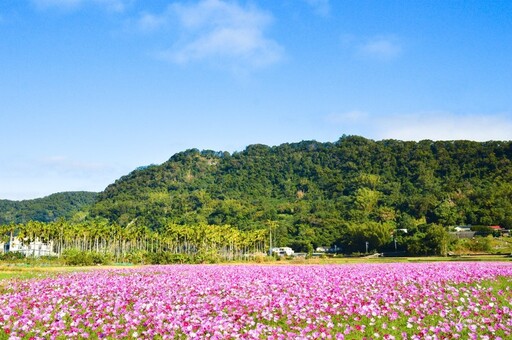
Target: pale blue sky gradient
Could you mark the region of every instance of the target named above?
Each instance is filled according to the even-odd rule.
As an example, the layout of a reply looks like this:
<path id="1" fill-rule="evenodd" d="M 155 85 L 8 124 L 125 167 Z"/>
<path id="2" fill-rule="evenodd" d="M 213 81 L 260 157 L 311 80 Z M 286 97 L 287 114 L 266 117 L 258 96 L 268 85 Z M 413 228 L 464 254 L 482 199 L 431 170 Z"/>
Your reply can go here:
<path id="1" fill-rule="evenodd" d="M 304 140 L 335 141 L 344 134 L 357 134 L 371 139 L 438 140 L 466 139 L 479 140 L 512 140 L 512 1 L 392 1 L 266 0 L 262 1 L 186 0 L 2 0 L 0 9 L 0 199 L 21 199 L 41 197 L 55 192 L 77 190 L 100 191 L 121 176 L 142 165 L 163 163 L 175 153 L 190 148 L 237 151 L 256 143 L 271 145 Z"/>

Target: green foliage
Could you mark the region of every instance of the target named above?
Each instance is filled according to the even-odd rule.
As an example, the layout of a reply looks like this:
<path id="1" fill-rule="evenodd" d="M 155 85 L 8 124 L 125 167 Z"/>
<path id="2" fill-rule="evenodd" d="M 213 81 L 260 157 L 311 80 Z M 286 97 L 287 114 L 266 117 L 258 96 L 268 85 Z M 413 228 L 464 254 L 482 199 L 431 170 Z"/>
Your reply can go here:
<path id="1" fill-rule="evenodd" d="M 445 256 L 447 255 L 450 243 L 450 236 L 444 227 L 434 224 L 424 224 L 410 230 L 410 234 L 406 237 L 404 239 L 407 245 L 407 250 L 410 255 L 418 256 L 419 255 L 434 255 Z"/>
<path id="2" fill-rule="evenodd" d="M 12 235 L 27 245 L 36 240 L 51 245 L 52 251 L 56 256 L 61 255 L 67 265 L 83 265 L 106 264 L 112 261 L 123 263 L 127 262 L 140 264 L 189 263 L 216 263 L 220 261 L 242 260 L 248 258 L 253 254 L 265 252 L 269 249 L 269 229 L 264 229 L 241 231 L 228 225 L 221 226 L 204 224 L 186 225 L 168 224 L 161 230 L 157 232 L 152 230 L 135 220 L 123 229 L 118 225 L 110 224 L 105 219 L 97 218 L 80 221 L 67 222 L 62 220 L 50 223 L 32 222 L 0 228 L 0 234 L 5 239 L 9 240 Z"/>
<path id="3" fill-rule="evenodd" d="M 102 265 L 106 265 L 112 262 L 110 254 L 104 253 L 100 253 L 92 251 L 83 251 L 76 249 L 69 249 L 63 252 L 63 258 L 66 265 L 73 266 L 83 266 Z"/>
<path id="4" fill-rule="evenodd" d="M 460 244 L 458 249 L 464 251 L 462 252 L 467 252 L 486 253 L 491 251 L 492 237 L 488 236 L 489 237 L 476 237 L 472 239 L 464 239 L 459 241 Z"/>
<path id="5" fill-rule="evenodd" d="M 92 204 L 97 197 L 97 193 L 87 192 L 64 192 L 50 195 L 46 197 L 30 200 L 16 201 L 0 200 L 0 225 L 6 225 L 12 223 L 25 223 L 29 221 L 51 222 L 61 218 L 71 218 L 77 212 L 84 209 Z"/>
<path id="6" fill-rule="evenodd" d="M 203 250 L 194 254 L 176 253 L 165 251 L 152 253 L 148 253 L 146 261 L 143 263 L 158 264 L 203 264 L 207 263 L 210 264 L 222 262 L 221 258 L 216 251 L 212 250 L 207 251 Z"/>
<path id="7" fill-rule="evenodd" d="M 295 252 L 304 253 L 310 254 L 313 253 L 314 249 L 311 243 L 311 241 L 307 240 L 293 240 L 289 243 L 289 247 L 291 247 Z"/>
<path id="8" fill-rule="evenodd" d="M 341 238 L 338 243 L 340 244 L 344 252 L 349 253 L 357 253 L 355 252 L 365 253 L 366 251 L 371 252 L 378 250 L 391 241 L 391 236 L 393 232 L 393 227 L 392 225 L 369 221 L 368 222 L 359 224 L 348 224 L 344 230 Z M 366 243 L 368 243 L 368 249 L 366 249 Z"/>
<path id="9" fill-rule="evenodd" d="M 207 263 L 212 264 L 221 262 L 221 258 L 218 253 L 215 249 L 202 249 L 195 254 L 193 259 L 194 263 L 200 263 L 204 264 Z"/>
<path id="10" fill-rule="evenodd" d="M 483 237 L 491 235 L 494 236 L 499 236 L 499 232 L 494 230 L 488 226 L 471 226 L 471 231 L 475 231 L 475 235 L 479 236 L 483 236 Z"/>
<path id="11" fill-rule="evenodd" d="M 148 253 L 148 262 L 151 264 L 177 264 L 194 263 L 193 257 L 187 254 L 177 254 L 169 252 L 158 252 L 154 253 Z"/>
<path id="12" fill-rule="evenodd" d="M 135 250 L 125 255 L 124 259 L 129 263 L 136 264 L 147 264 L 151 263 L 150 256 L 149 252 L 145 250 Z"/>
<path id="13" fill-rule="evenodd" d="M 0 261 L 4 261 L 8 262 L 21 260 L 25 258 L 25 256 L 23 253 L 17 252 L 8 252 L 0 254 Z"/>

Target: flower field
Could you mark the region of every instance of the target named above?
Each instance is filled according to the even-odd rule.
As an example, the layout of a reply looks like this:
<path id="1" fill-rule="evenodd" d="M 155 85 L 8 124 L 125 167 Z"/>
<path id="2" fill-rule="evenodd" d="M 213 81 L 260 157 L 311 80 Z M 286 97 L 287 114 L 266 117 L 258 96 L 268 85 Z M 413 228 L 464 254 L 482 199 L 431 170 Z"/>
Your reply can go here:
<path id="1" fill-rule="evenodd" d="M 178 266 L 150 266 L 133 269 L 102 270 L 59 275 L 40 279 L 0 281 L 0 339 L 115 339 L 119 338 L 162 339 L 232 339 L 475 339 L 512 339 L 512 265 L 505 263 L 436 263 L 432 264 L 381 264 L 286 266 L 225 265 L 221 266 L 182 265 Z"/>

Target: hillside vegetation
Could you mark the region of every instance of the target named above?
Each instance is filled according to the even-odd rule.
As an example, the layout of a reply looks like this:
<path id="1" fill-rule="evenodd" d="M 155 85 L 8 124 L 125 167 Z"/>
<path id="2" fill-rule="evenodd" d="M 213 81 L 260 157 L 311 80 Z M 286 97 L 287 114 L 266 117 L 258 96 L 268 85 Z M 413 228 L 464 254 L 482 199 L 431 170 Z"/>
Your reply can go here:
<path id="1" fill-rule="evenodd" d="M 422 253 L 420 248 L 438 236 L 436 228 L 463 224 L 512 226 L 512 142 L 430 141 L 410 142 L 394 140 L 375 141 L 355 136 L 344 136 L 334 143 L 323 143 L 311 141 L 275 146 L 251 145 L 241 152 L 234 153 L 190 150 L 176 154 L 163 164 L 140 168 L 121 178 L 101 193 L 90 211 L 91 218 L 104 218 L 122 227 L 138 225 L 159 232 L 172 225 L 229 225 L 243 232 L 261 229 L 272 230 L 275 244 L 292 246 L 297 250 L 307 250 L 322 245 L 342 244 L 347 251 L 364 251 L 364 242 L 369 241 L 373 250 L 390 243 L 390 234 L 399 229 L 408 229 L 408 248 L 414 249 L 414 235 L 418 235 L 416 253 Z"/>
<path id="2" fill-rule="evenodd" d="M 0 225 L 4 225 L 14 223 L 25 223 L 30 221 L 49 222 L 55 221 L 59 218 L 68 218 L 72 216 L 77 212 L 92 204 L 97 197 L 97 193 L 89 192 L 63 192 L 53 194 L 43 198 L 28 200 L 17 201 L 5 200 L 0 200 Z"/>

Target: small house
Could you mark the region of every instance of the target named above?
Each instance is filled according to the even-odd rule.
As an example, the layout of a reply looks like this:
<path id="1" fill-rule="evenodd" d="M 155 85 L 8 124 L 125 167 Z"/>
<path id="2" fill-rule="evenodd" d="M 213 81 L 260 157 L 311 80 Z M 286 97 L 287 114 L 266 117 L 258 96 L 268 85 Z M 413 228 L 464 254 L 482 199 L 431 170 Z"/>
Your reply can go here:
<path id="1" fill-rule="evenodd" d="M 290 247 L 279 247 L 277 248 L 272 248 L 272 253 L 281 256 L 293 256 L 294 252 Z"/>
<path id="2" fill-rule="evenodd" d="M 509 230 L 505 229 L 498 225 L 493 225 L 495 226 L 489 226 L 489 228 L 493 230 L 493 232 L 499 233 L 499 235 L 504 236 L 509 234 Z"/>
<path id="3" fill-rule="evenodd" d="M 31 241 L 26 243 L 16 237 L 12 237 L 9 242 L 4 243 L 2 248 L 4 252 L 18 252 L 23 254 L 26 256 L 38 257 L 45 256 L 56 256 L 57 254 L 53 252 L 53 242 L 44 242 L 37 238 L 33 241 Z"/>

